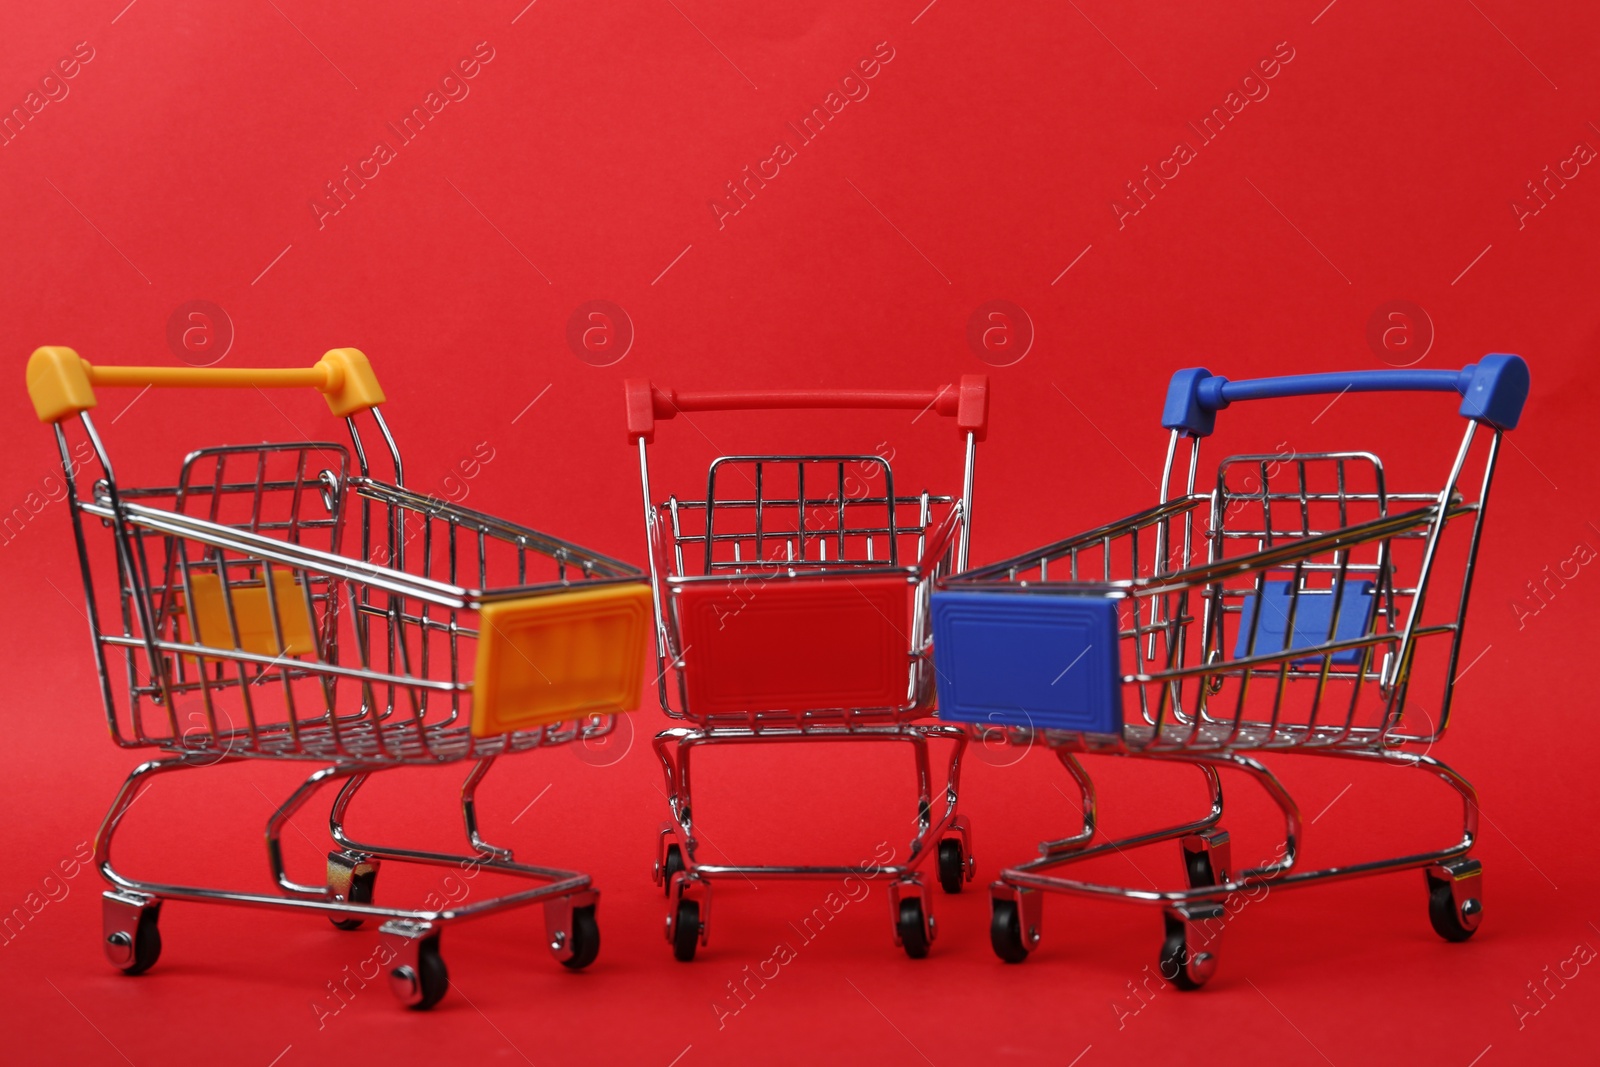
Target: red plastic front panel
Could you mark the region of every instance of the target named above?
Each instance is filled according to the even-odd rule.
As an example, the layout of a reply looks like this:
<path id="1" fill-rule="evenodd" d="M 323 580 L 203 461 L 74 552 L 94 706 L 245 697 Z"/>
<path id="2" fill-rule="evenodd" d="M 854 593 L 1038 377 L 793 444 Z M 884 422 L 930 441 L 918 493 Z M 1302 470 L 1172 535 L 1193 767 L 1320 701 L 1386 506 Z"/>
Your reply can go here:
<path id="1" fill-rule="evenodd" d="M 690 583 L 676 588 L 674 598 L 684 657 L 689 714 L 699 717 L 726 713 L 898 707 L 906 702 L 910 642 L 909 585 L 903 576 L 863 578 L 844 576 L 733 578 L 726 581 Z"/>

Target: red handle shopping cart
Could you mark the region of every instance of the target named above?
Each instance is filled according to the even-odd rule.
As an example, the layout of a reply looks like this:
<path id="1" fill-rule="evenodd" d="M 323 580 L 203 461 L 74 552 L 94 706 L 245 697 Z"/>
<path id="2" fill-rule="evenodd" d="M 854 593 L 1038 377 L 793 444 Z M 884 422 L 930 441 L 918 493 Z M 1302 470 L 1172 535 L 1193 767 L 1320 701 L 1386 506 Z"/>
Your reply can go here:
<path id="1" fill-rule="evenodd" d="M 935 852 L 941 886 L 955 893 L 972 874 L 967 821 L 956 813 L 959 768 L 967 737 L 963 729 L 927 721 L 933 699 L 927 612 L 932 580 L 966 565 L 975 452 L 987 426 L 987 380 L 973 376 L 931 391 L 672 391 L 635 379 L 626 384 L 628 433 L 639 453 L 657 631 L 659 696 L 665 714 L 693 725 L 665 730 L 656 738 L 672 819 L 661 828 L 656 876 L 669 896 L 667 935 L 679 960 L 690 960 L 708 937 L 710 885 L 716 878 L 828 878 L 856 873 L 856 867 L 701 863 L 690 794 L 690 754 L 701 745 L 898 740 L 913 745 L 918 779 L 916 830 L 906 862 L 881 867 L 889 878 L 896 939 L 913 958 L 925 955 L 933 935 L 931 898 L 918 870 Z M 944 493 L 897 491 L 891 456 L 800 453 L 719 456 L 709 466 L 703 496 L 654 498 L 648 457 L 658 421 L 701 412 L 798 409 L 902 410 L 954 419 L 964 444 L 960 490 Z M 942 797 L 934 789 L 927 742 L 934 737 L 952 741 Z"/>

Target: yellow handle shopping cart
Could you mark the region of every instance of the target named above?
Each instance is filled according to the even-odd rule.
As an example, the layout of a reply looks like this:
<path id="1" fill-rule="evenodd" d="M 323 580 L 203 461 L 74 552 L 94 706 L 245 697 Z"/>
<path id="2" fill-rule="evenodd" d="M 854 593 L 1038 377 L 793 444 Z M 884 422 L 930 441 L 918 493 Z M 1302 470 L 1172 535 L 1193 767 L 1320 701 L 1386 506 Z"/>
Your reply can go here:
<path id="1" fill-rule="evenodd" d="M 641 571 L 562 539 L 405 488 L 400 450 L 379 408 L 386 398 L 366 357 L 355 348 L 334 349 L 309 369 L 104 367 L 88 363 L 67 347 L 43 347 L 28 361 L 27 385 L 39 419 L 52 425 L 63 467 L 102 695 L 113 740 L 123 747 L 162 750 L 127 777 L 98 833 L 94 859 L 112 888 L 104 894 L 105 945 L 112 962 L 131 975 L 149 969 L 160 953 L 159 908 L 168 898 L 320 911 L 344 929 L 381 920 L 391 985 L 405 1005 L 430 1008 L 449 987 L 437 940 L 445 924 L 535 902 L 544 903 L 551 951 L 569 969 L 586 967 L 598 953 L 597 892 L 583 873 L 521 863 L 479 835 L 475 790 L 499 756 L 602 736 L 638 704 L 653 603 Z M 142 881 L 124 875 L 110 862 L 111 839 L 141 786 L 154 775 L 247 759 L 305 760 L 321 764 L 267 820 L 267 851 L 277 894 Z M 172 486 L 121 486 L 92 416 L 96 387 L 316 388 L 349 429 L 350 446 L 323 441 L 204 448 L 187 455 Z M 470 761 L 461 801 L 470 853 L 454 854 L 362 843 L 346 834 L 344 817 L 361 786 L 375 770 Z M 375 879 L 382 859 L 497 871 L 536 881 L 534 888 L 439 909 L 405 909 L 374 904 Z M 287 821 L 321 788 L 337 778 L 326 881 L 298 884 L 287 873 L 278 839 Z M 390 477 L 376 476 L 357 416 L 377 429 Z"/>

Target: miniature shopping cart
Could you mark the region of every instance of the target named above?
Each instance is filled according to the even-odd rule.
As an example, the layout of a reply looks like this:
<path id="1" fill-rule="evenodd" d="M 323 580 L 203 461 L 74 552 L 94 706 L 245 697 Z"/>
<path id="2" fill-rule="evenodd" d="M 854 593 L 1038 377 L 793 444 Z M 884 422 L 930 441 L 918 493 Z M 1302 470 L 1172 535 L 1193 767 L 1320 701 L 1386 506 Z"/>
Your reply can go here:
<path id="1" fill-rule="evenodd" d="M 430 1008 L 449 988 L 438 937 L 443 926 L 521 905 L 543 902 L 551 951 L 567 968 L 584 968 L 598 953 L 597 894 L 586 874 L 521 863 L 480 836 L 474 793 L 498 757 L 605 734 L 639 699 L 651 608 L 642 572 L 557 538 L 405 489 L 400 454 L 378 406 L 385 398 L 365 357 L 355 349 L 334 349 L 308 370 L 93 367 L 70 349 L 46 347 L 32 354 L 26 377 L 38 417 L 53 426 L 63 466 L 100 682 L 112 738 L 119 746 L 161 750 L 127 777 L 96 837 L 94 861 L 113 888 L 103 895 L 105 947 L 112 963 L 131 975 L 148 970 L 160 955 L 159 909 L 166 898 L 321 912 L 346 930 L 377 920 L 390 984 L 405 1005 Z M 111 840 L 142 787 L 163 774 L 250 759 L 323 763 L 267 819 L 265 841 L 276 894 L 159 883 L 131 878 L 112 865 Z M 174 485 L 141 489 L 120 484 L 92 418 L 96 386 L 315 387 L 348 426 L 354 451 L 331 441 L 208 448 L 187 455 Z M 361 785 L 377 770 L 455 762 L 470 764 L 460 800 L 471 851 L 461 855 L 364 843 L 346 833 L 344 818 Z M 534 881 L 533 888 L 421 910 L 374 904 L 375 881 L 383 859 L 439 865 L 471 878 L 483 869 Z M 292 881 L 279 844 L 284 827 L 322 785 L 343 782 L 332 808 L 325 884 Z M 357 418 L 365 412 L 381 436 L 392 481 L 374 476 Z"/>
<path id="2" fill-rule="evenodd" d="M 669 896 L 666 932 L 678 960 L 689 961 L 708 937 L 711 882 L 718 878 L 835 878 L 862 873 L 860 867 L 702 863 L 690 789 L 690 755 L 699 746 L 808 742 L 905 742 L 913 747 L 917 780 L 915 830 L 905 862 L 874 864 L 873 876 L 887 876 L 896 940 L 913 959 L 925 956 L 935 932 L 930 893 L 918 871 L 933 853 L 942 889 L 956 893 L 973 873 L 968 825 L 956 811 L 960 762 L 967 740 L 964 728 L 927 721 L 933 697 L 926 609 L 932 580 L 966 565 L 976 445 L 987 429 L 987 380 L 979 375 L 934 391 L 685 392 L 660 389 L 641 379 L 625 383 L 629 436 L 638 445 L 656 620 L 660 701 L 668 716 L 693 724 L 660 732 L 653 745 L 663 765 L 671 819 L 659 832 L 656 878 Z M 708 411 L 847 408 L 904 410 L 953 418 L 965 444 L 960 494 L 898 493 L 889 457 L 882 455 L 723 455 L 710 464 L 703 498 L 670 496 L 658 504 L 652 496 L 648 450 L 657 421 Z M 952 741 L 941 795 L 930 768 L 929 740 Z"/>
<path id="3" fill-rule="evenodd" d="M 1081 791 L 1082 832 L 1040 844 L 1040 857 L 1003 871 L 991 888 L 993 948 L 1003 960 L 1020 963 L 1039 942 L 1043 889 L 1159 904 L 1166 910 L 1161 976 L 1185 990 L 1199 987 L 1214 973 L 1221 930 L 1241 906 L 1277 888 L 1412 868 L 1426 872 L 1431 923 L 1446 940 L 1465 941 L 1482 920 L 1481 864 L 1469 855 L 1477 833 L 1478 799 L 1470 783 L 1427 751 L 1446 731 L 1461 648 L 1463 622 L 1501 433 L 1516 426 L 1530 384 L 1526 365 L 1516 356 L 1490 355 L 1466 369 L 1359 372 L 1231 381 L 1200 369 L 1178 372 L 1169 390 L 1162 424 L 1171 431 L 1160 504 L 1134 516 L 949 579 L 932 598 L 941 718 L 1006 731 L 1015 743 L 1042 742 L 1055 752 Z M 1199 448 L 1221 408 L 1250 399 L 1376 391 L 1459 392 L 1467 428 L 1440 490 L 1393 492 L 1380 459 L 1369 451 L 1229 456 L 1208 493 L 1197 488 Z M 1459 794 L 1464 810 L 1461 838 L 1436 850 L 1309 871 L 1295 867 L 1303 829 L 1297 805 L 1273 774 L 1250 754 L 1274 749 L 1426 770 Z M 1180 762 L 1196 766 L 1210 787 L 1211 810 L 1196 820 L 1120 840 L 1096 841 L 1094 788 L 1078 756 L 1102 753 Z M 1282 814 L 1285 835 L 1275 854 L 1257 866 L 1233 867 L 1217 770 L 1238 769 L 1261 785 Z M 1181 843 L 1187 887 L 1168 892 L 1099 884 L 1046 872 L 1067 864 L 1174 838 Z M 1183 437 L 1191 441 L 1182 491 L 1169 497 Z"/>

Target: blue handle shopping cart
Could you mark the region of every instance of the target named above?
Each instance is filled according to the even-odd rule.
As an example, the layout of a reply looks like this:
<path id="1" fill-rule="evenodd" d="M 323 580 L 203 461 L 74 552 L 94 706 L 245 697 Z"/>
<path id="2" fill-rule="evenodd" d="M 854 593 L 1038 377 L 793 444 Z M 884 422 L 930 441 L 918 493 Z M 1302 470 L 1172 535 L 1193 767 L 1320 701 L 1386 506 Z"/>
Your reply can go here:
<path id="1" fill-rule="evenodd" d="M 1528 367 L 1515 355 L 1490 355 L 1460 371 L 1370 371 L 1231 381 L 1202 369 L 1180 370 L 1171 381 L 1162 421 L 1170 434 L 1159 503 L 1145 512 L 944 580 L 931 599 L 940 717 L 1053 750 L 1081 790 L 1082 831 L 1041 845 L 1039 857 L 1004 870 L 991 888 L 993 948 L 1007 962 L 1021 962 L 1039 942 L 1043 890 L 1159 904 L 1166 911 L 1160 973 L 1179 988 L 1198 989 L 1215 971 L 1219 935 L 1239 901 L 1276 888 L 1418 867 L 1427 874 L 1431 924 L 1446 940 L 1465 941 L 1482 920 L 1481 863 L 1469 855 L 1477 833 L 1478 801 L 1470 782 L 1427 752 L 1446 730 L 1467 602 L 1501 434 L 1516 427 L 1529 387 Z M 1201 441 L 1214 431 L 1217 412 L 1236 402 L 1318 394 L 1395 391 L 1458 392 L 1467 426 L 1440 490 L 1394 492 L 1378 455 L 1362 451 L 1229 456 L 1208 491 L 1196 485 Z M 1452 788 L 1464 805 L 1461 837 L 1436 850 L 1318 870 L 1296 869 L 1302 824 L 1295 800 L 1253 753 L 1281 750 L 1426 769 Z M 1097 840 L 1094 786 L 1078 757 L 1101 753 L 1189 763 L 1207 779 L 1212 807 L 1202 818 L 1119 840 Z M 1284 836 L 1275 858 L 1259 866 L 1232 867 L 1218 770 L 1237 769 L 1260 783 L 1283 816 Z M 1065 878 L 1052 868 L 1173 838 L 1181 842 L 1187 887 L 1173 890 L 1140 889 Z M 1187 439 L 1186 474 L 1177 466 Z"/>

